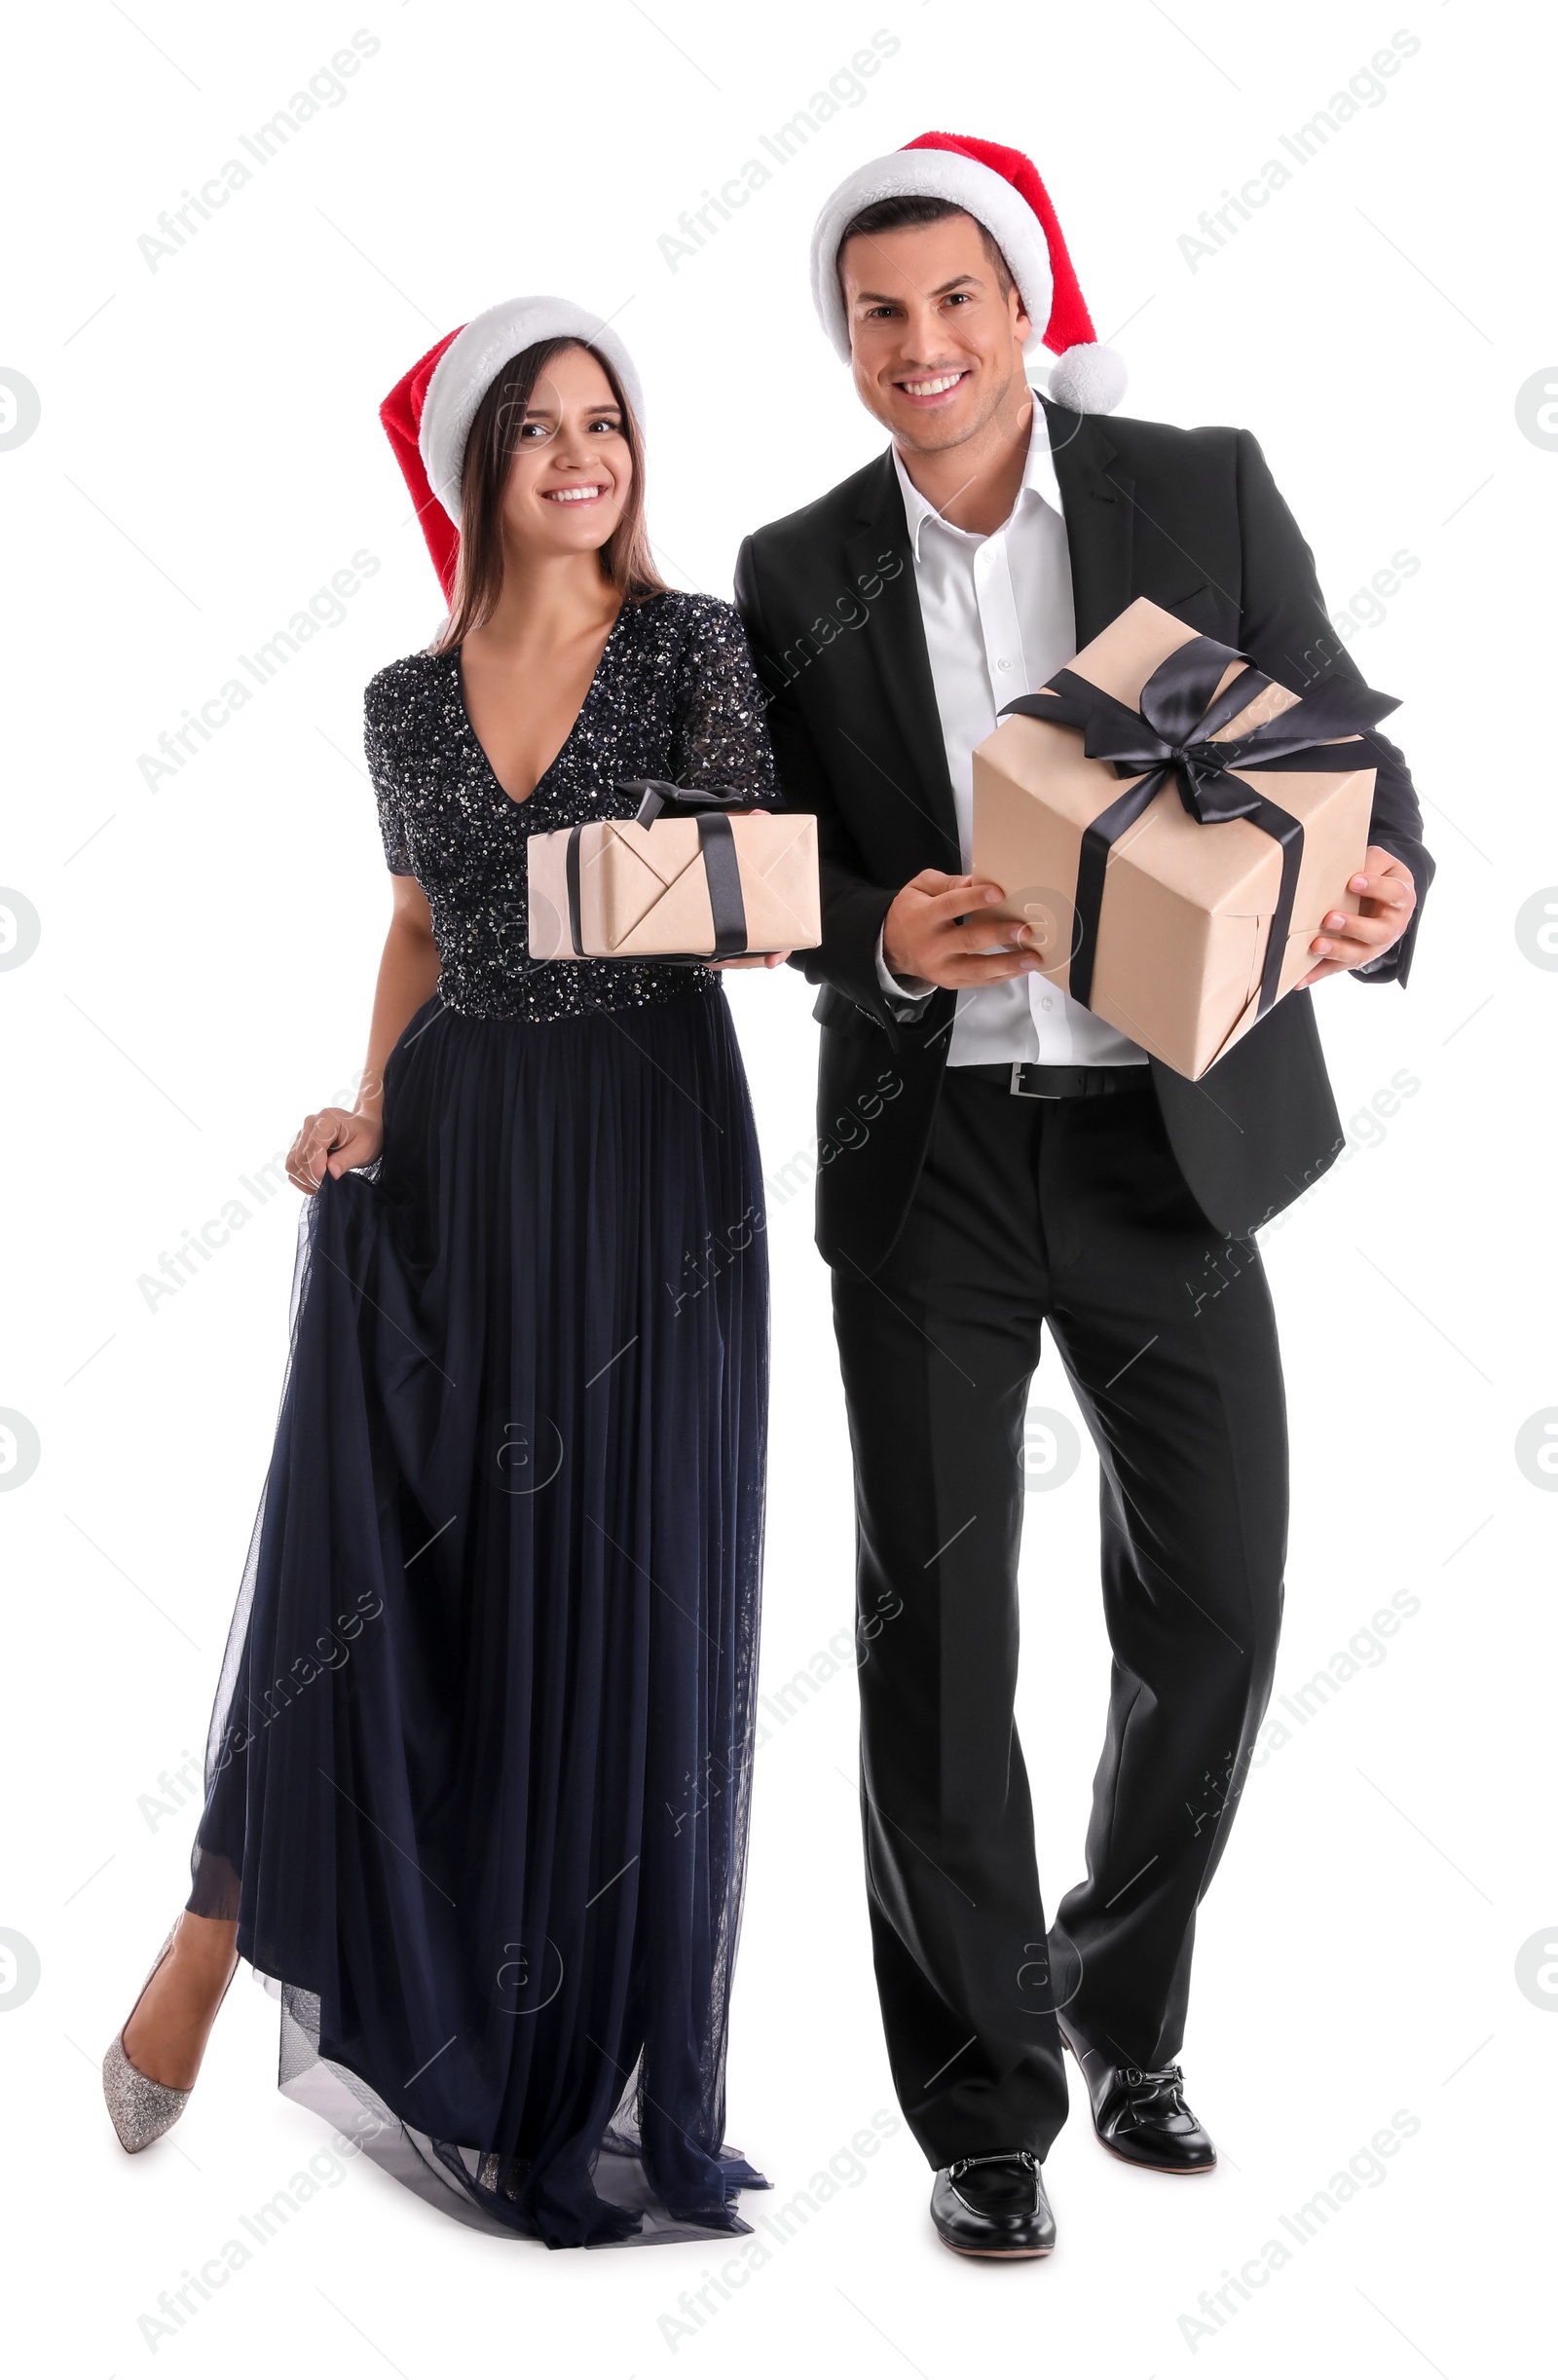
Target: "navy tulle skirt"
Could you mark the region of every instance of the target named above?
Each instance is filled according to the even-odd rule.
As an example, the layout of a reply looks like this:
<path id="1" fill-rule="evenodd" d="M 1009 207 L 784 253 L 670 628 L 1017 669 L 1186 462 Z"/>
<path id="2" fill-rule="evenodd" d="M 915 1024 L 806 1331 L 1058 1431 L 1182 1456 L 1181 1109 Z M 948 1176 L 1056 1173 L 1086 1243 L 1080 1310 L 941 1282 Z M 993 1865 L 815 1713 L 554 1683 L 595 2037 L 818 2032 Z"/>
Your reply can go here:
<path id="1" fill-rule="evenodd" d="M 735 2192 L 763 2179 L 723 2144 L 725 2041 L 747 1840 L 761 1546 L 767 1360 L 767 1286 L 760 1182 L 744 1075 L 723 988 L 697 976 L 662 1004 L 544 1023 L 455 1014 L 433 997 L 408 1025 L 387 1066 L 384 1150 L 376 1166 L 324 1183 L 304 1212 L 279 1426 L 213 1715 L 190 1911 L 238 1919 L 240 1949 L 283 2001 L 282 2086 L 338 2113 L 350 2091 L 356 2132 L 468 2215 L 563 2247 L 684 2229 L 743 2232 Z"/>

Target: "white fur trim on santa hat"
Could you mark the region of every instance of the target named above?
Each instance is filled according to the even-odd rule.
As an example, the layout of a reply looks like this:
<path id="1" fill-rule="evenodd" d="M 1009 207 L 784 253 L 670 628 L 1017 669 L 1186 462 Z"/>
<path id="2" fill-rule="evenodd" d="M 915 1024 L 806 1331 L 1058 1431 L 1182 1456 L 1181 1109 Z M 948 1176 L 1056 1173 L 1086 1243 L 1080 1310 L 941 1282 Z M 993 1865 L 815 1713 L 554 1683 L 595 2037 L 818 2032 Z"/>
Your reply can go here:
<path id="1" fill-rule="evenodd" d="M 1051 311 L 1053 282 L 1044 230 L 1033 210 L 1013 186 L 992 168 L 953 151 L 904 149 L 872 161 L 853 173 L 827 201 L 812 235 L 811 269 L 813 301 L 824 328 L 842 360 L 850 357 L 848 322 L 837 273 L 837 251 L 845 226 L 856 214 L 885 199 L 906 196 L 936 198 L 962 208 L 987 229 L 1004 255 L 1033 327 L 1023 353 L 1036 353 Z"/>
<path id="2" fill-rule="evenodd" d="M 528 295 L 496 306 L 467 322 L 440 356 L 426 390 L 419 431 L 419 446 L 430 488 L 457 528 L 461 521 L 461 483 L 465 447 L 477 407 L 505 362 L 540 340 L 574 338 L 598 350 L 612 366 L 638 424 L 645 423 L 642 388 L 633 362 L 617 334 L 599 317 L 566 299 Z"/>

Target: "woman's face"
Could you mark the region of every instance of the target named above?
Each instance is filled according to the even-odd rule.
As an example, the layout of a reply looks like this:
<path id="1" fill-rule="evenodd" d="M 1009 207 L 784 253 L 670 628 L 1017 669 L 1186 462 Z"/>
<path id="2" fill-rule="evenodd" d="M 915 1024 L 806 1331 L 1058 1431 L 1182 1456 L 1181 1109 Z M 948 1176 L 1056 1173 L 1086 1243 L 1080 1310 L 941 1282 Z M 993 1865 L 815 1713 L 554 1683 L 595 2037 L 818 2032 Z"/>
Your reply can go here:
<path id="1" fill-rule="evenodd" d="M 600 361 L 584 348 L 569 347 L 556 354 L 538 379 L 521 425 L 502 499 L 501 517 L 505 549 L 534 559 L 601 549 L 620 520 L 632 482 L 632 462 L 621 410 Z"/>

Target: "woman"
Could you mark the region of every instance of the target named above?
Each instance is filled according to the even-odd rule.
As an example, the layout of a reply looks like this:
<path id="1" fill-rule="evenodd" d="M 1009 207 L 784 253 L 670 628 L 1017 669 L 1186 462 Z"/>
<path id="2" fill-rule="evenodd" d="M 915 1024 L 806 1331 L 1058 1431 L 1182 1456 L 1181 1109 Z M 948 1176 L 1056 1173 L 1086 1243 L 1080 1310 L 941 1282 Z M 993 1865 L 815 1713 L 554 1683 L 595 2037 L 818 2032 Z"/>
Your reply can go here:
<path id="1" fill-rule="evenodd" d="M 582 818 L 632 815 L 621 780 L 657 777 L 774 799 L 759 688 L 730 608 L 664 588 L 649 556 L 637 376 L 615 334 L 560 300 L 500 306 L 424 356 L 383 408 L 452 607 L 437 644 L 380 672 L 366 693 L 366 744 L 394 896 L 357 1105 L 309 1116 L 288 1160 L 306 1208 L 279 1429 L 213 1718 L 189 1902 L 103 2069 L 123 2144 L 141 2148 L 180 2113 L 239 1955 L 280 1987 L 283 2083 L 321 2105 L 344 2076 L 404 2158 L 405 2141 L 497 2221 L 558 2247 L 607 2243 L 652 2223 L 744 2232 L 731 2201 L 762 2178 L 722 2143 L 726 2023 L 746 1850 L 762 1516 L 767 1296 L 760 1177 L 744 1076 L 722 985 L 703 965 L 529 960 L 525 838 Z"/>

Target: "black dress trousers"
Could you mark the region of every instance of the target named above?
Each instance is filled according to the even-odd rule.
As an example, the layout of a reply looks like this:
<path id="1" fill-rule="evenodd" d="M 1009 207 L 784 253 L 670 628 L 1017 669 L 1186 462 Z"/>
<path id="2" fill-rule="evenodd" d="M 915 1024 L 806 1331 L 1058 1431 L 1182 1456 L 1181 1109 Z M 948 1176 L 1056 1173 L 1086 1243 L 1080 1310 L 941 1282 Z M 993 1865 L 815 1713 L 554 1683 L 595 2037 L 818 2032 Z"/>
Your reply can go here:
<path id="1" fill-rule="evenodd" d="M 1197 1907 L 1221 1853 L 1271 1684 L 1280 1617 L 1286 1527 L 1286 1432 L 1280 1360 L 1270 1297 L 1254 1244 L 1220 1238 L 1185 1188 L 1144 1065 L 1130 1088 L 1103 1097 L 1031 1100 L 967 1069 L 946 1069 L 926 1163 L 901 1238 L 872 1277 L 840 1256 L 833 1290 L 857 1477 L 863 1817 L 874 1960 L 895 2084 L 908 2121 L 931 2162 L 1026 2148 L 1043 2158 L 1067 2110 L 1057 2012 L 1109 2055 L 1149 2067 L 1170 2061 L 1181 2046 Z M 1106 1738 L 1094 1784 L 1085 1881 L 1067 1894 L 1047 1933 L 1037 1876 L 1028 1783 L 1015 1724 L 1024 1409 L 1046 1321 L 1078 1395 L 1101 1458 L 1102 1583 L 1113 1662 Z"/>

